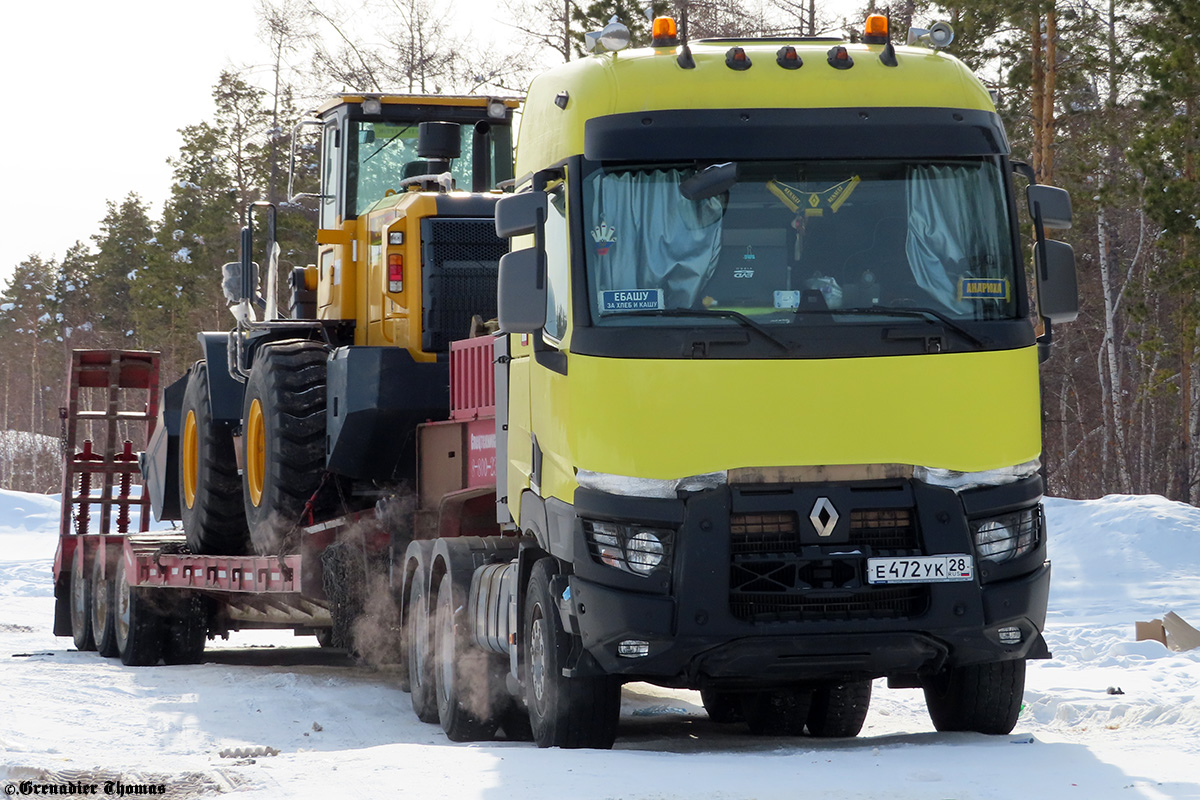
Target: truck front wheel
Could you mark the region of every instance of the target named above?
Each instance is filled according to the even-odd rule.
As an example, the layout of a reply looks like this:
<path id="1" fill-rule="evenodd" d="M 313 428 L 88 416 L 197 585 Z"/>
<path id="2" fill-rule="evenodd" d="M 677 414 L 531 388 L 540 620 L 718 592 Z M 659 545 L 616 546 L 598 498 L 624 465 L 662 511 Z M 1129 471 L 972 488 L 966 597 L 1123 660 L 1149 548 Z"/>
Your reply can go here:
<path id="1" fill-rule="evenodd" d="M 261 346 L 246 386 L 243 411 L 244 478 L 244 511 L 254 549 L 261 554 L 287 552 L 298 543 L 286 541 L 287 535 L 300 519 L 306 504 L 320 486 L 325 466 L 326 348 L 318 342 L 295 340 Z"/>
<path id="2" fill-rule="evenodd" d="M 1015 726 L 1023 698 L 1025 671 L 1025 659 L 977 664 L 948 668 L 925 685 L 924 692 L 928 711 L 937 731 L 970 731 L 994 735 L 1007 735 Z"/>
<path id="3" fill-rule="evenodd" d="M 534 741 L 541 747 L 610 749 L 615 741 L 620 709 L 621 684 L 619 679 L 608 675 L 564 678 L 562 671 L 571 650 L 571 637 L 561 625 L 556 599 L 551 589 L 551 580 L 557 572 L 556 561 L 546 557 L 534 565 L 526 596 L 523 631 L 525 646 L 525 691 Z"/>

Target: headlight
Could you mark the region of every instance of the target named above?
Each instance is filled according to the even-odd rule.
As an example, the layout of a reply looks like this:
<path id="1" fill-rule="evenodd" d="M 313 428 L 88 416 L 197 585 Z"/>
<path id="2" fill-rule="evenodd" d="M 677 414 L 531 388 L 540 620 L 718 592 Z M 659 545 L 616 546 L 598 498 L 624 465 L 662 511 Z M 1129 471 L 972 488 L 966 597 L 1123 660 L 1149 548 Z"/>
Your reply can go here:
<path id="1" fill-rule="evenodd" d="M 1001 563 L 1026 554 L 1032 551 L 1038 543 L 1041 526 L 1041 505 L 1020 511 L 970 522 L 977 553 L 981 561 L 991 561 Z"/>
<path id="2" fill-rule="evenodd" d="M 629 568 L 640 574 L 648 574 L 652 571 L 662 562 L 664 554 L 664 548 L 660 539 L 653 533 L 649 531 L 639 531 L 628 543 L 627 548 Z"/>
<path id="3" fill-rule="evenodd" d="M 674 531 L 585 519 L 583 528 L 589 551 L 594 561 L 637 575 L 647 575 L 660 568 L 669 568 Z"/>

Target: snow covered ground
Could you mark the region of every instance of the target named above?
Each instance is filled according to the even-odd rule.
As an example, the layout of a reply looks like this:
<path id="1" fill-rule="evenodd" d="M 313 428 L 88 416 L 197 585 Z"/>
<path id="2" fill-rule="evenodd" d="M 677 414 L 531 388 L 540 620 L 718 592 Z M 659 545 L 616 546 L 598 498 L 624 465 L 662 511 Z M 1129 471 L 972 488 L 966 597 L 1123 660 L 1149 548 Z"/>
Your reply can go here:
<path id="1" fill-rule="evenodd" d="M 1200 509 L 1154 497 L 1112 497 L 1086 502 L 1054 500 L 1047 502 L 1054 576 L 1046 638 L 1056 658 L 1029 664 L 1025 709 L 1012 736 L 937 734 L 928 719 L 919 690 L 889 690 L 879 681 L 863 734 L 854 740 L 758 738 L 708 722 L 696 694 L 638 684 L 625 687 L 620 737 L 614 751 L 544 751 L 519 743 L 452 744 L 437 727 L 417 722 L 405 695 L 386 674 L 365 670 L 303 638 L 284 633 L 242 634 L 212 646 L 200 666 L 134 668 L 74 650 L 69 640 L 52 636 L 53 593 L 51 575 L 58 516 L 57 498 L 0 491 L 0 785 L 20 797 L 22 780 L 44 784 L 49 777 L 99 785 L 98 794 L 161 785 L 173 799 L 236 793 L 237 798 L 658 798 L 972 799 L 977 798 L 1200 798 L 1200 650 L 1177 654 L 1154 642 L 1134 642 L 1133 623 L 1174 611 L 1194 624 L 1200 623 Z"/>

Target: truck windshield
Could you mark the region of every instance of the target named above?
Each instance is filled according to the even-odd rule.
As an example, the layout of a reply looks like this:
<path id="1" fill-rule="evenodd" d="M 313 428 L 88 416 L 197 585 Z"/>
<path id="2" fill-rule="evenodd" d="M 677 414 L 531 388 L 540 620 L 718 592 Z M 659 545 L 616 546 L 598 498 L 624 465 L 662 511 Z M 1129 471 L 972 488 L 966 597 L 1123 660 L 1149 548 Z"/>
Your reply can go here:
<path id="1" fill-rule="evenodd" d="M 1016 269 L 1004 177 L 996 159 L 952 159 L 917 163 L 883 160 L 738 162 L 735 183 L 708 182 L 709 190 L 697 192 L 686 181 L 708 165 L 596 166 L 583 181 L 584 248 L 592 316 L 597 325 L 678 324 L 679 316 L 648 313 L 661 309 L 731 310 L 764 323 L 785 323 L 814 310 L 839 323 L 878 321 L 881 311 L 927 309 L 944 318 L 966 321 L 1015 318 Z M 697 314 L 706 324 L 729 324 L 727 316 Z"/>

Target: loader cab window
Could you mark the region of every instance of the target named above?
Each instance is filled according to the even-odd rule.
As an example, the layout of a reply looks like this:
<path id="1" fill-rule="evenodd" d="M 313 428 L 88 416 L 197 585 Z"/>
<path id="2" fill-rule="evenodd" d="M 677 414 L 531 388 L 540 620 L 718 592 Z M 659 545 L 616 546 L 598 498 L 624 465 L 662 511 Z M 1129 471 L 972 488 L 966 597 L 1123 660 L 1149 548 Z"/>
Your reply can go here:
<path id="1" fill-rule="evenodd" d="M 335 121 L 325 123 L 322 140 L 321 186 L 324 187 L 319 210 L 319 227 L 323 229 L 337 228 L 338 200 L 342 193 L 338 183 L 339 175 L 339 141 L 338 127 Z"/>

